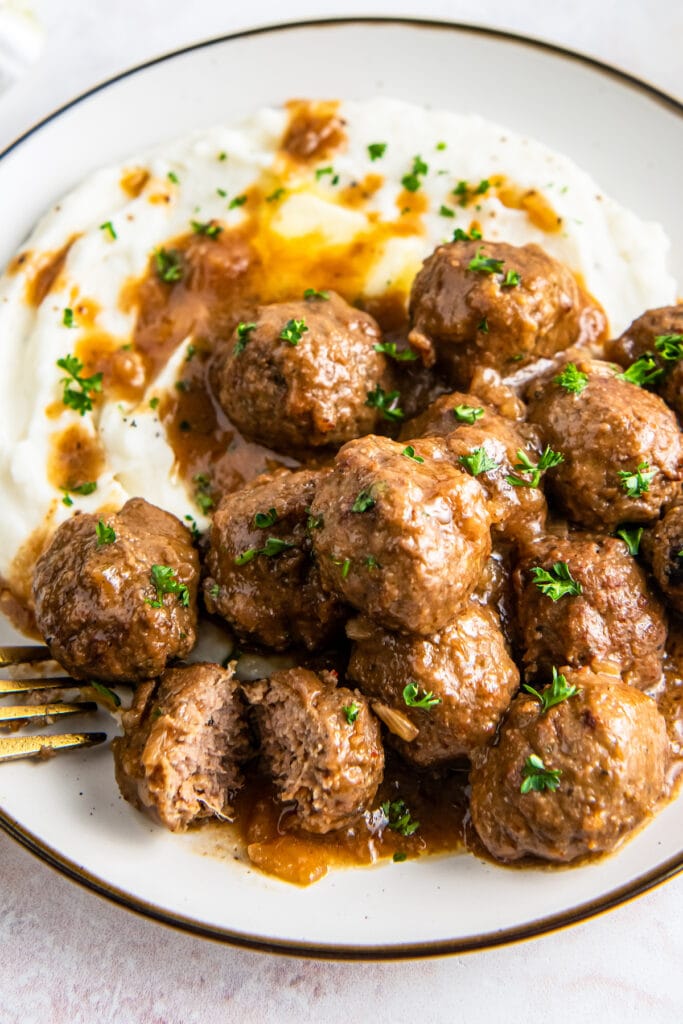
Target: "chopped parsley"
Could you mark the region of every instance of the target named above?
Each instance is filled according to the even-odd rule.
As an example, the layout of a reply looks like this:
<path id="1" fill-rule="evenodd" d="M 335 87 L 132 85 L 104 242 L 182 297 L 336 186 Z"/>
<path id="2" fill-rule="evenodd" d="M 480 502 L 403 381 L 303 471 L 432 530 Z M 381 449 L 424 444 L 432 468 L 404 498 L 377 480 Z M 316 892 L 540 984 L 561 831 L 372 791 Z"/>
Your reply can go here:
<path id="1" fill-rule="evenodd" d="M 566 677 L 553 667 L 552 672 L 552 682 L 541 691 L 537 690 L 529 684 L 524 684 L 522 689 L 537 699 L 541 705 L 541 714 L 545 713 L 554 706 L 578 694 L 580 689 L 574 685 L 567 683 Z"/>
<path id="2" fill-rule="evenodd" d="M 294 544 L 274 537 L 268 537 L 265 544 L 262 548 L 251 548 L 246 550 L 234 558 L 234 563 L 239 566 L 243 566 L 253 560 L 256 556 L 261 555 L 268 557 L 274 557 L 295 546 Z"/>
<path id="3" fill-rule="evenodd" d="M 344 714 L 349 725 L 353 725 L 358 717 L 360 710 L 360 706 L 354 702 L 342 708 Z"/>
<path id="4" fill-rule="evenodd" d="M 348 557 L 344 559 L 342 565 L 342 569 L 341 573 L 342 579 L 346 579 L 349 573 L 351 565 L 351 559 Z"/>
<path id="5" fill-rule="evenodd" d="M 559 384 L 567 393 L 579 394 L 584 390 L 588 383 L 588 375 L 578 369 L 573 362 L 568 363 L 560 374 L 553 378 L 555 383 Z"/>
<path id="6" fill-rule="evenodd" d="M 472 454 L 459 456 L 458 462 L 474 477 L 497 468 L 499 464 L 492 458 L 487 453 L 483 446 L 473 449 Z"/>
<path id="7" fill-rule="evenodd" d="M 160 403 L 160 400 L 158 396 L 155 396 L 150 399 L 149 404 L 150 409 L 155 410 L 157 409 Z"/>
<path id="8" fill-rule="evenodd" d="M 401 183 L 405 190 L 414 193 L 419 189 L 422 183 L 422 179 L 428 172 L 428 166 L 419 155 L 414 158 L 411 172 L 403 176 Z"/>
<path id="9" fill-rule="evenodd" d="M 643 527 L 628 527 L 624 526 L 617 530 L 615 536 L 623 540 L 627 546 L 629 553 L 633 556 L 638 555 L 643 532 Z"/>
<path id="10" fill-rule="evenodd" d="M 324 176 L 329 175 L 334 176 L 334 168 L 331 166 L 325 166 L 327 167 L 317 168 L 315 172 L 315 176 L 317 180 L 321 180 Z"/>
<path id="11" fill-rule="evenodd" d="M 250 333 L 257 328 L 257 324 L 253 322 L 249 323 L 241 322 L 237 324 L 236 333 L 237 339 L 233 349 L 233 354 L 237 355 L 241 353 L 247 345 Z"/>
<path id="12" fill-rule="evenodd" d="M 656 351 L 667 361 L 678 361 L 683 359 L 683 335 L 675 333 L 656 336 L 654 344 Z"/>
<path id="13" fill-rule="evenodd" d="M 276 202 L 286 193 L 286 189 L 283 187 L 278 187 L 271 193 L 266 197 L 266 202 Z"/>
<path id="14" fill-rule="evenodd" d="M 446 150 L 447 146 L 446 142 L 442 141 L 440 141 L 436 144 L 435 149 L 438 151 L 442 151 Z"/>
<path id="15" fill-rule="evenodd" d="M 376 501 L 372 496 L 370 487 L 360 491 L 355 500 L 351 508 L 352 513 L 363 513 L 369 510 L 375 506 Z"/>
<path id="16" fill-rule="evenodd" d="M 116 540 L 116 535 L 115 530 L 101 519 L 100 519 L 96 526 L 97 547 L 113 544 Z"/>
<path id="17" fill-rule="evenodd" d="M 484 416 L 484 409 L 480 407 L 475 407 L 464 404 L 460 404 L 452 409 L 454 417 L 460 422 L 472 425 L 479 419 Z"/>
<path id="18" fill-rule="evenodd" d="M 477 329 L 480 333 L 489 334 L 490 332 L 488 321 L 485 316 L 478 325 Z"/>
<path id="19" fill-rule="evenodd" d="M 216 191 L 220 198 L 227 198 L 227 194 L 228 194 L 226 190 L 222 188 L 217 188 Z"/>
<path id="20" fill-rule="evenodd" d="M 462 241 L 482 240 L 482 233 L 477 228 L 473 227 L 469 233 L 461 228 L 456 228 L 454 231 L 452 240 L 453 242 Z"/>
<path id="21" fill-rule="evenodd" d="M 278 521 L 278 516 L 275 508 L 271 507 L 267 512 L 257 512 L 254 517 L 254 526 L 259 529 L 264 529 L 272 527 Z"/>
<path id="22" fill-rule="evenodd" d="M 111 221 L 106 221 L 100 225 L 100 229 L 106 232 L 112 240 L 116 240 L 118 236 L 116 230 L 115 230 Z"/>
<path id="23" fill-rule="evenodd" d="M 381 564 L 377 560 L 374 555 L 370 555 L 365 558 L 364 563 L 369 570 L 378 569 L 382 568 Z"/>
<path id="24" fill-rule="evenodd" d="M 523 780 L 520 787 L 520 793 L 526 794 L 532 791 L 541 792 L 545 790 L 554 791 L 558 790 L 561 770 L 557 769 L 547 769 L 542 759 L 535 754 L 529 756 L 526 760 L 522 770 Z"/>
<path id="25" fill-rule="evenodd" d="M 422 696 L 416 682 L 407 683 L 403 690 L 403 698 L 406 706 L 428 710 L 442 702 L 441 698 L 435 696 L 432 691 L 422 691 Z"/>
<path id="26" fill-rule="evenodd" d="M 374 351 L 388 356 L 398 362 L 407 361 L 414 361 L 418 359 L 418 355 L 410 349 L 398 350 L 395 342 L 382 342 L 373 344 Z"/>
<path id="27" fill-rule="evenodd" d="M 306 525 L 306 529 L 309 531 L 316 529 L 322 528 L 324 524 L 324 519 L 322 514 L 316 515 L 309 512 L 307 519 Z"/>
<path id="28" fill-rule="evenodd" d="M 244 193 L 240 195 L 236 196 L 230 201 L 228 205 L 228 209 L 231 210 L 243 206 L 247 201 L 247 197 Z"/>
<path id="29" fill-rule="evenodd" d="M 117 708 L 121 706 L 121 700 L 115 692 L 103 684 L 95 680 L 91 680 L 89 685 L 101 696 Z"/>
<path id="30" fill-rule="evenodd" d="M 387 148 L 387 143 L 372 143 L 367 146 L 369 157 L 373 162 L 383 157 Z"/>
<path id="31" fill-rule="evenodd" d="M 158 276 L 163 282 L 168 283 L 176 282 L 182 279 L 184 271 L 183 270 L 182 258 L 179 252 L 162 248 L 154 249 L 154 254 L 155 268 Z"/>
<path id="32" fill-rule="evenodd" d="M 73 309 L 69 307 L 65 307 L 63 311 L 62 321 L 63 325 L 69 328 L 77 327 L 74 317 Z"/>
<path id="33" fill-rule="evenodd" d="M 504 260 L 483 255 L 483 247 L 480 247 L 477 251 L 476 255 L 470 260 L 467 269 L 476 272 L 487 274 L 497 274 L 503 271 Z"/>
<path id="34" fill-rule="evenodd" d="M 69 375 L 60 381 L 63 386 L 62 400 L 64 405 L 75 410 L 82 416 L 93 408 L 92 396 L 97 393 L 101 393 L 103 374 L 97 373 L 89 377 L 82 377 L 81 372 L 84 365 L 76 356 L 70 354 L 56 361 L 56 365 Z"/>
<path id="35" fill-rule="evenodd" d="M 200 473 L 194 476 L 193 481 L 196 487 L 194 499 L 201 512 L 206 515 L 214 506 L 214 502 L 210 492 L 211 484 L 211 480 L 208 474 Z"/>
<path id="36" fill-rule="evenodd" d="M 177 580 L 173 567 L 157 564 L 153 564 L 151 570 L 151 581 L 156 591 L 156 600 L 146 599 L 146 603 L 154 608 L 163 608 L 163 598 L 165 594 L 177 595 L 180 604 L 184 607 L 189 607 L 190 597 L 188 586 Z"/>
<path id="37" fill-rule="evenodd" d="M 650 354 L 646 354 L 640 357 L 623 372 L 616 375 L 617 379 L 629 382 L 637 386 L 644 387 L 652 383 L 664 375 L 664 369 L 658 366 L 654 358 Z"/>
<path id="38" fill-rule="evenodd" d="M 66 489 L 65 492 L 69 492 L 80 495 L 85 496 L 92 494 L 97 490 L 97 481 L 89 481 L 76 486 L 72 486 Z"/>
<path id="39" fill-rule="evenodd" d="M 544 595 L 548 596 L 555 602 L 566 595 L 577 596 L 582 593 L 582 585 L 573 578 L 566 562 L 560 561 L 554 564 L 549 571 L 539 566 L 532 568 L 531 573 L 537 587 Z"/>
<path id="40" fill-rule="evenodd" d="M 287 342 L 295 348 L 302 338 L 304 333 L 308 332 L 308 327 L 303 319 L 290 319 L 283 328 L 278 338 Z"/>
<path id="41" fill-rule="evenodd" d="M 218 155 L 217 159 L 222 162 L 226 160 L 227 160 L 227 154 L 225 151 L 221 151 Z"/>
<path id="42" fill-rule="evenodd" d="M 412 836 L 416 832 L 420 825 L 419 821 L 414 821 L 406 804 L 402 799 L 392 801 L 385 801 L 380 806 L 382 812 L 387 820 L 387 826 L 392 830 L 406 837 Z"/>
<path id="43" fill-rule="evenodd" d="M 184 516 L 184 520 L 189 524 L 188 528 L 190 529 L 192 540 L 194 542 L 198 541 L 200 537 L 200 532 L 195 519 L 192 515 L 188 514 Z"/>
<path id="44" fill-rule="evenodd" d="M 618 474 L 623 490 L 628 497 L 639 497 L 650 490 L 650 485 L 656 473 L 656 469 L 650 470 L 648 461 L 643 461 L 638 466 L 635 472 L 627 471 L 619 471 Z"/>
<path id="45" fill-rule="evenodd" d="M 405 414 L 399 405 L 400 399 L 400 393 L 396 390 L 389 392 L 385 392 L 383 388 L 378 384 L 374 390 L 367 393 L 366 406 L 378 409 L 384 419 L 393 422 L 399 421 L 403 419 Z"/>
<path id="46" fill-rule="evenodd" d="M 309 287 L 305 289 L 303 296 L 305 301 L 321 300 L 325 301 L 329 300 L 329 292 L 322 290 L 318 290 Z"/>
<path id="47" fill-rule="evenodd" d="M 521 283 L 521 277 L 518 271 L 512 270 L 508 270 L 503 281 L 501 283 L 501 288 L 518 287 Z"/>
<path id="48" fill-rule="evenodd" d="M 451 208 L 442 203 L 439 210 L 439 214 L 444 217 L 452 218 L 455 217 L 455 211 Z"/>
<path id="49" fill-rule="evenodd" d="M 176 173 L 172 170 L 167 173 L 167 177 L 169 181 L 170 181 L 174 184 L 179 184 L 179 179 Z"/>
<path id="50" fill-rule="evenodd" d="M 69 491 L 65 491 L 62 500 L 63 504 L 68 507 L 72 507 L 74 503 L 68 492 Z"/>
<path id="51" fill-rule="evenodd" d="M 220 596 L 221 589 L 220 584 L 215 582 L 210 586 L 208 590 L 209 596 L 215 600 Z"/>
<path id="52" fill-rule="evenodd" d="M 408 445 L 401 451 L 402 456 L 406 457 L 418 463 L 424 463 L 424 458 L 420 456 L 415 454 L 415 450 L 412 445 Z"/>
<path id="53" fill-rule="evenodd" d="M 398 862 L 403 862 L 407 860 L 407 853 L 404 851 L 394 851 L 392 858 L 393 862 L 400 863 Z"/>
<path id="54" fill-rule="evenodd" d="M 195 220 L 191 220 L 191 227 L 196 234 L 202 235 L 215 240 L 223 230 L 222 226 L 215 223 L 213 220 L 208 222 L 200 222 Z"/>
<path id="55" fill-rule="evenodd" d="M 517 450 L 518 462 L 513 465 L 514 474 L 506 476 L 506 481 L 513 486 L 522 487 L 538 488 L 543 474 L 549 469 L 556 466 L 564 461 L 564 456 L 560 453 L 554 451 L 547 445 L 538 462 L 534 464 L 523 450 Z M 516 475 L 521 473 L 525 476 Z"/>

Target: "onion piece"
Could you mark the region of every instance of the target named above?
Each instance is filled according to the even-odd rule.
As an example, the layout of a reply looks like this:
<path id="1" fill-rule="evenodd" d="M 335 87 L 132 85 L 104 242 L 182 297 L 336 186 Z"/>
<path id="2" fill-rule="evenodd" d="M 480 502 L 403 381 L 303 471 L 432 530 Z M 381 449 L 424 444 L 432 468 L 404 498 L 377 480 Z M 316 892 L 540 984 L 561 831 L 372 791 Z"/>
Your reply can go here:
<path id="1" fill-rule="evenodd" d="M 384 723 L 390 731 L 406 742 L 410 742 L 414 740 L 419 733 L 418 727 L 404 714 L 385 704 L 375 701 L 371 701 L 371 707 L 374 712 Z"/>

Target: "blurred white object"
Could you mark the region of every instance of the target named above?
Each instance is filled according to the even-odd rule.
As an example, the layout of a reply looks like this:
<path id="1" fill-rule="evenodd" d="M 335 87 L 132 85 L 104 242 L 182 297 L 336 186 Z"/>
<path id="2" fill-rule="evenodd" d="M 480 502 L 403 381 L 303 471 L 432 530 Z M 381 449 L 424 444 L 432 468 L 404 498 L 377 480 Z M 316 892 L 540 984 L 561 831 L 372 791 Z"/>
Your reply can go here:
<path id="1" fill-rule="evenodd" d="M 29 5 L 17 0 L 0 0 L 0 94 L 8 89 L 40 55 L 44 46 L 45 37 L 43 28 Z"/>

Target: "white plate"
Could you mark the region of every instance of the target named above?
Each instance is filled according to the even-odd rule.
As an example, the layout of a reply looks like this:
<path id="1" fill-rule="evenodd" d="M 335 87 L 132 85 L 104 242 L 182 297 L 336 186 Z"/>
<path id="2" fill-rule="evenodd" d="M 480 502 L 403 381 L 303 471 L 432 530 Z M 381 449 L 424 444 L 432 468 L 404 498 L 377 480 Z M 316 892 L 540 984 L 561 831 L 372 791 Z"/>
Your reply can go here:
<path id="1" fill-rule="evenodd" d="M 4 197 L 0 265 L 10 258 L 44 208 L 94 168 L 165 139 L 295 96 L 360 98 L 380 94 L 487 116 L 570 155 L 618 200 L 646 218 L 661 220 L 674 242 L 671 267 L 679 282 L 683 280 L 683 206 L 680 202 L 680 168 L 683 156 L 683 107 L 619 73 L 553 48 L 483 30 L 425 23 L 352 20 L 274 28 L 214 41 L 152 62 L 100 87 L 45 121 L 7 151 L 0 163 L 0 193 Z M 477 949 L 541 933 L 607 909 L 671 876 L 683 867 L 683 799 L 673 803 L 618 854 L 594 865 L 566 871 L 508 871 L 466 855 L 334 872 L 306 891 L 278 882 L 228 858 L 205 855 L 207 844 L 193 835 L 176 837 L 156 827 L 120 799 L 114 784 L 110 751 L 102 747 L 83 755 L 65 755 L 47 764 L 16 763 L 0 769 L 0 825 L 40 857 L 92 889 L 148 916 L 205 935 L 258 948 L 336 957 L 399 957 Z M 10 628 L 0 622 L 0 643 L 13 639 Z"/>

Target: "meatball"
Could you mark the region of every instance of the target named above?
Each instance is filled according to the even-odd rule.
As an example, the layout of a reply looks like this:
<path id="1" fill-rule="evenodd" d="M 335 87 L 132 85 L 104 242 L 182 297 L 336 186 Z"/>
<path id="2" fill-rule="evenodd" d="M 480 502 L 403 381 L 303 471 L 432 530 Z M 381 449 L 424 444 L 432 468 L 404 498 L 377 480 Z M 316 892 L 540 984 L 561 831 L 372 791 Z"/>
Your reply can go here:
<path id="1" fill-rule="evenodd" d="M 615 538 L 575 533 L 564 539 L 548 536 L 529 544 L 513 575 L 524 664 L 528 677 L 549 674 L 552 667 L 569 666 L 576 668 L 609 662 L 618 667 L 625 681 L 643 689 L 656 683 L 660 676 L 666 633 L 665 617 L 660 601 L 648 588 L 646 574 L 630 554 L 624 542 Z M 543 581 L 534 579 L 533 569 L 539 567 L 557 579 L 559 563 L 565 563 L 571 577 L 581 589 L 579 594 L 571 583 L 551 589 L 558 599 L 542 591 Z"/>
<path id="2" fill-rule="evenodd" d="M 652 382 L 652 386 L 679 415 L 683 417 L 683 361 L 680 354 L 683 350 L 683 305 L 659 308 L 648 311 L 634 321 L 620 337 L 608 344 L 607 356 L 627 368 L 641 357 L 651 355 L 660 374 Z"/>
<path id="3" fill-rule="evenodd" d="M 496 745 L 485 749 L 471 773 L 471 815 L 475 830 L 489 852 L 500 861 L 513 861 L 529 855 L 557 862 L 568 862 L 585 855 L 609 851 L 652 812 L 663 791 L 668 755 L 666 725 L 653 700 L 631 687 L 585 672 L 567 676 L 567 684 L 580 686 L 579 692 L 544 711 L 537 697 L 522 695 L 515 699 Z M 554 776 L 538 776 L 545 771 L 559 773 Z M 545 777 L 554 788 L 543 788 Z"/>
<path id="4" fill-rule="evenodd" d="M 209 817 L 229 817 L 233 812 L 231 798 L 243 783 L 241 765 L 250 754 L 244 704 L 231 666 L 227 669 L 208 663 L 198 663 L 167 670 L 158 682 L 148 681 L 137 688 L 132 707 L 121 716 L 125 734 L 113 741 L 116 778 L 123 797 L 138 808 L 149 813 L 173 832 L 183 830 L 190 824 Z"/>
<path id="5" fill-rule="evenodd" d="M 642 540 L 642 549 L 655 578 L 676 611 L 683 614 L 683 505 L 678 504 L 669 509 L 653 529 L 644 532 Z"/>
<path id="6" fill-rule="evenodd" d="M 207 609 L 220 615 L 231 625 L 240 640 L 260 643 L 275 650 L 282 650 L 299 643 L 311 650 L 324 645 L 340 630 L 344 617 L 343 607 L 336 598 L 323 591 L 318 570 L 309 550 L 308 513 L 316 484 L 324 475 L 313 471 L 285 472 L 223 497 L 212 519 L 203 588 Z"/>
<path id="7" fill-rule="evenodd" d="M 491 550 L 490 517 L 482 485 L 450 464 L 441 442 L 435 439 L 418 440 L 410 447 L 381 437 L 369 436 L 346 444 L 337 455 L 333 471 L 319 482 L 311 509 L 313 523 L 312 540 L 324 586 L 387 628 L 430 636 L 448 623 L 473 591 Z"/>
<path id="8" fill-rule="evenodd" d="M 503 243 L 466 242 L 443 244 L 425 261 L 413 284 L 410 300 L 410 311 L 413 327 L 408 339 L 429 366 L 437 361 L 453 383 L 467 388 L 477 367 L 492 367 L 505 375 L 541 358 L 551 356 L 573 345 L 588 343 L 604 334 L 606 321 L 603 311 L 581 288 L 569 270 L 535 245 L 514 246 Z"/>
<path id="9" fill-rule="evenodd" d="M 322 834 L 345 827 L 371 805 L 383 776 L 384 757 L 379 724 L 370 711 L 366 701 L 359 692 L 336 686 L 336 675 L 328 672 L 317 674 L 301 667 L 275 672 L 269 679 L 247 686 L 246 695 L 253 708 L 261 739 L 261 751 L 283 802 L 295 801 L 296 807 L 290 823 L 310 832 Z"/>
<path id="10" fill-rule="evenodd" d="M 352 307 L 332 291 L 328 298 L 275 304 L 258 307 L 254 324 L 240 325 L 217 372 L 218 401 L 226 413 L 245 436 L 281 452 L 339 444 L 372 431 L 377 425 L 380 412 L 368 397 L 379 386 L 389 386 L 387 359 L 373 348 L 381 339 L 379 327 L 371 316 Z"/>
<path id="11" fill-rule="evenodd" d="M 438 633 L 428 638 L 391 633 L 367 620 L 352 620 L 348 625 L 349 635 L 355 640 L 347 673 L 365 695 L 401 712 L 420 730 L 413 740 L 407 741 L 390 734 L 390 741 L 406 760 L 423 767 L 433 767 L 467 755 L 492 740 L 499 722 L 519 685 L 519 673 L 507 650 L 495 611 L 471 602 L 456 618 Z M 418 690 L 412 701 L 427 701 L 424 708 L 408 706 L 403 692 L 412 683 Z"/>
<path id="12" fill-rule="evenodd" d="M 538 425 L 544 442 L 563 454 L 564 460 L 549 476 L 548 490 L 568 516 L 588 527 L 613 529 L 623 522 L 647 523 L 658 518 L 662 505 L 670 501 L 683 474 L 683 448 L 676 418 L 660 397 L 616 376 L 613 366 L 596 360 L 566 364 L 550 380 L 533 386 L 528 413 L 529 419 Z"/>
<path id="13" fill-rule="evenodd" d="M 36 565 L 33 586 L 37 626 L 55 659 L 75 678 L 120 682 L 144 680 L 160 674 L 170 660 L 186 656 L 195 645 L 197 617 L 196 599 L 200 564 L 188 530 L 174 516 L 137 497 L 128 501 L 118 513 L 110 515 L 77 514 L 61 525 Z"/>

